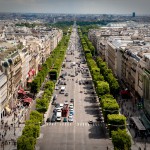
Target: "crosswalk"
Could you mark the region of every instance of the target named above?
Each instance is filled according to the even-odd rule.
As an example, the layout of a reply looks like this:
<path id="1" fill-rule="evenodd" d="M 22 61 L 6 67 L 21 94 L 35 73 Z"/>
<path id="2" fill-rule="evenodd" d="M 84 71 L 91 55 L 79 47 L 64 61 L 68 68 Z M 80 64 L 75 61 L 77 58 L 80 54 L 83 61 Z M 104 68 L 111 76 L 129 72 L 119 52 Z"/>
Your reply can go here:
<path id="1" fill-rule="evenodd" d="M 93 126 L 102 126 L 102 124 L 100 123 L 96 123 L 90 124 L 86 122 L 79 122 L 81 123 L 75 122 L 70 123 L 68 122 L 63 123 L 65 122 L 56 122 L 54 123 L 47 123 L 43 126 L 73 126 L 80 127 Z"/>

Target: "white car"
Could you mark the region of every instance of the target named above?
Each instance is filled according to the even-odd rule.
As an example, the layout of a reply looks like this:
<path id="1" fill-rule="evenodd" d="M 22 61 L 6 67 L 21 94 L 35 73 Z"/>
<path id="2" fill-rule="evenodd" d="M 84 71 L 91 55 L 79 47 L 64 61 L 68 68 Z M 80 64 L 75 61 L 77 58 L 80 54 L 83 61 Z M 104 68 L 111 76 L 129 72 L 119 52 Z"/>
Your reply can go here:
<path id="1" fill-rule="evenodd" d="M 68 122 L 73 122 L 73 116 L 71 114 L 68 118 Z"/>
<path id="2" fill-rule="evenodd" d="M 61 111 L 61 107 L 57 107 L 59 108 L 56 108 L 57 112 Z"/>
<path id="3" fill-rule="evenodd" d="M 61 109 L 57 109 L 57 112 L 61 112 Z"/>
<path id="4" fill-rule="evenodd" d="M 60 108 L 62 109 L 64 105 L 63 103 L 60 103 Z"/>
<path id="5" fill-rule="evenodd" d="M 68 101 L 66 100 L 64 103 L 64 105 L 68 105 Z"/>
<path id="6" fill-rule="evenodd" d="M 59 87 L 57 86 L 56 85 L 55 90 L 59 90 Z"/>
<path id="7" fill-rule="evenodd" d="M 74 108 L 73 103 L 70 103 L 69 105 L 69 109 L 73 109 Z"/>

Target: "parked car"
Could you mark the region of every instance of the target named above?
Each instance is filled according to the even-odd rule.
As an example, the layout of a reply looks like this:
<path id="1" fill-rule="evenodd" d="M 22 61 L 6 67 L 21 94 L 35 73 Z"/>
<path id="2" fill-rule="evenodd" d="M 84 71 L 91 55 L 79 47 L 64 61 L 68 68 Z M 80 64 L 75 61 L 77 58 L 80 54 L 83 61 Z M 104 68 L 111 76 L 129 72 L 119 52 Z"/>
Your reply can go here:
<path id="1" fill-rule="evenodd" d="M 64 105 L 68 105 L 68 101 L 66 100 L 64 103 Z"/>
<path id="2" fill-rule="evenodd" d="M 69 101 L 72 103 L 74 103 L 74 99 L 73 98 Z"/>
<path id="3" fill-rule="evenodd" d="M 51 122 L 55 122 L 56 120 L 56 116 L 57 115 L 53 114 L 51 120 Z"/>
<path id="4" fill-rule="evenodd" d="M 59 90 L 59 87 L 57 86 L 56 85 L 55 90 Z"/>
<path id="5" fill-rule="evenodd" d="M 54 99 L 52 102 L 52 105 L 56 105 L 56 101 Z"/>
<path id="6" fill-rule="evenodd" d="M 63 120 L 63 122 L 67 122 L 67 118 L 65 117 Z"/>
<path id="7" fill-rule="evenodd" d="M 68 120 L 68 122 L 73 122 L 73 116 L 71 115 L 69 115 Z"/>
<path id="8" fill-rule="evenodd" d="M 60 108 L 62 109 L 64 105 L 63 103 L 60 103 Z"/>
<path id="9" fill-rule="evenodd" d="M 74 110 L 72 109 L 70 109 L 69 112 L 70 115 L 74 115 Z"/>
<path id="10" fill-rule="evenodd" d="M 56 116 L 57 110 L 58 109 L 55 109 L 54 108 L 53 112 Z"/>
<path id="11" fill-rule="evenodd" d="M 50 122 L 51 121 L 50 118 L 47 118 L 46 122 Z"/>
<path id="12" fill-rule="evenodd" d="M 54 95 L 53 100 L 56 100 L 57 99 L 57 95 Z"/>
<path id="13" fill-rule="evenodd" d="M 55 105 L 56 108 L 60 107 L 60 105 L 61 104 L 57 103 Z"/>
<path id="14" fill-rule="evenodd" d="M 69 105 L 69 109 L 73 109 L 74 105 L 73 107 L 73 103 L 70 103 Z"/>

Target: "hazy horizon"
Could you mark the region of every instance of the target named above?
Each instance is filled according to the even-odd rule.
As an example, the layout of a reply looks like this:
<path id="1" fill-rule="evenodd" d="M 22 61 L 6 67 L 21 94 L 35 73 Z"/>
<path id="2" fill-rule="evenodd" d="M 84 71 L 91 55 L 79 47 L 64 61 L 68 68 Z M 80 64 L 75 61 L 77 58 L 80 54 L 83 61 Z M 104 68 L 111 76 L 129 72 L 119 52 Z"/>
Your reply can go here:
<path id="1" fill-rule="evenodd" d="M 150 13 L 149 8 L 150 4 L 150 0 L 78 0 L 74 1 L 68 0 L 25 0 L 27 1 L 21 0 L 0 0 L 0 12 L 11 13 L 51 13 L 70 14 L 111 14 L 118 15 L 116 14 L 127 15 L 132 14 L 132 12 L 134 12 L 138 15 L 149 15 Z"/>

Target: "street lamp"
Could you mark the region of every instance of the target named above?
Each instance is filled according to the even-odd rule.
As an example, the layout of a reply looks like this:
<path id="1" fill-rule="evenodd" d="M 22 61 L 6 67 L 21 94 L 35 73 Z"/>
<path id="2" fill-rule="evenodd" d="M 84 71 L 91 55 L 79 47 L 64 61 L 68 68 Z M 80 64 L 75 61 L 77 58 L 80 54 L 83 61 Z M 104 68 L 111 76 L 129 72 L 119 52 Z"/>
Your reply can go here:
<path id="1" fill-rule="evenodd" d="M 15 123 L 15 115 L 16 115 L 14 111 L 14 137 L 16 135 L 15 130 L 16 132 Z"/>

